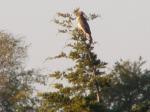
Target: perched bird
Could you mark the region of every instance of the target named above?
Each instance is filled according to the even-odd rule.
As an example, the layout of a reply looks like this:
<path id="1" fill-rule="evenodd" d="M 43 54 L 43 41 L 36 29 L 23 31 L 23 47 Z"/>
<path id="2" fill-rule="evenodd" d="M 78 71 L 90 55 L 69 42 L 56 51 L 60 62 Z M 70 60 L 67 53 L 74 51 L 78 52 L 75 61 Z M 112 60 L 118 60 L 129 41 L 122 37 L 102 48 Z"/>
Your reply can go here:
<path id="1" fill-rule="evenodd" d="M 84 12 L 77 10 L 75 11 L 75 15 L 78 17 L 76 18 L 77 20 L 78 27 L 86 36 L 87 37 L 89 38 L 89 43 L 91 44 L 93 41 L 91 34 L 91 31 L 89 25 L 85 16 L 84 17 Z"/>

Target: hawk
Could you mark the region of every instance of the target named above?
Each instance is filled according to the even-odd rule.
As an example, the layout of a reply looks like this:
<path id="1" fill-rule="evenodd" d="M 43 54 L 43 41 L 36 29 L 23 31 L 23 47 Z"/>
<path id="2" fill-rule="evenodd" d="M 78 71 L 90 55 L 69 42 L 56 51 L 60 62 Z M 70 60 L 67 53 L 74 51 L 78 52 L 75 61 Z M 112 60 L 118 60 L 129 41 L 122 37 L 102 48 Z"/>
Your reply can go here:
<path id="1" fill-rule="evenodd" d="M 76 10 L 75 13 L 75 15 L 78 17 L 76 18 L 77 20 L 78 27 L 86 36 L 87 37 L 89 38 L 89 43 L 91 44 L 93 41 L 91 34 L 91 31 L 89 25 L 85 16 L 84 17 L 84 12 L 82 11 Z"/>

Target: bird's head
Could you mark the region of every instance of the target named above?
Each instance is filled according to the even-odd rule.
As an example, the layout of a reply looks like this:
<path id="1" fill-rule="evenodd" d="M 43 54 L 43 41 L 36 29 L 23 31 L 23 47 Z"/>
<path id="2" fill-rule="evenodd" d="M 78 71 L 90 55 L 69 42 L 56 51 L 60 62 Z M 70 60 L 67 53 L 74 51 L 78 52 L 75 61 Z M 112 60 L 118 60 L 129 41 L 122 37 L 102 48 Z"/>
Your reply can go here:
<path id="1" fill-rule="evenodd" d="M 79 10 L 81 9 L 79 8 L 78 8 L 74 10 L 74 14 L 77 16 L 79 16 L 83 14 L 83 12 Z"/>
<path id="2" fill-rule="evenodd" d="M 85 15 L 83 11 L 81 11 L 78 9 L 77 8 L 74 12 L 74 13 L 77 17 L 84 16 Z"/>

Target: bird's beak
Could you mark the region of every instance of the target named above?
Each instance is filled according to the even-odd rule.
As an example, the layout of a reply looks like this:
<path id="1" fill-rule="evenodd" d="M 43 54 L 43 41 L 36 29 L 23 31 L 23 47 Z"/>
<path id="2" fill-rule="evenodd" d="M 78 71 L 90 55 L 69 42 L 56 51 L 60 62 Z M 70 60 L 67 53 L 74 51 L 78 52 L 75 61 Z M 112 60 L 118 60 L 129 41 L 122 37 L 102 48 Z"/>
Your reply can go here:
<path id="1" fill-rule="evenodd" d="M 75 8 L 77 9 L 74 9 L 73 13 L 75 14 L 76 13 L 81 9 L 79 8 Z"/>

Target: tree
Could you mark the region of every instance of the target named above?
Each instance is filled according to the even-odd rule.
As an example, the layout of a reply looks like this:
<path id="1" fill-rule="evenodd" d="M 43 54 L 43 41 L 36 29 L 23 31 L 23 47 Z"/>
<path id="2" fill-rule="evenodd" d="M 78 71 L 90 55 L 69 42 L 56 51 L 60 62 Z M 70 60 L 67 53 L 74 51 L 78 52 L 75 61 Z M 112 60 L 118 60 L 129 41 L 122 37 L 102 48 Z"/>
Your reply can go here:
<path id="1" fill-rule="evenodd" d="M 53 79 L 59 80 L 59 83 L 55 83 L 54 86 L 56 90 L 56 92 L 51 92 L 41 93 L 42 99 L 42 105 L 40 109 L 38 110 L 41 112 L 55 112 L 59 111 L 70 112 L 98 112 L 102 111 L 103 112 L 105 111 L 105 107 L 103 103 L 102 91 L 103 87 L 107 86 L 108 80 L 109 82 L 109 77 L 104 75 L 105 74 L 104 69 L 106 65 L 106 62 L 104 62 L 97 58 L 97 55 L 93 52 L 94 46 L 89 44 L 86 39 L 85 35 L 76 28 L 74 28 L 73 23 L 75 19 L 73 15 L 69 13 L 58 13 L 58 17 L 59 18 L 55 19 L 55 23 L 59 25 L 63 28 L 58 30 L 60 33 L 71 34 L 70 40 L 72 40 L 65 46 L 71 51 L 67 52 L 62 52 L 58 55 L 50 59 L 54 59 L 65 58 L 73 61 L 75 64 L 73 67 L 69 68 L 64 71 L 55 71 L 54 73 L 50 73 L 50 78 L 55 78 Z M 91 14 L 88 19 L 94 19 L 99 16 L 95 14 Z M 64 81 L 68 83 L 67 85 L 64 85 Z"/>
<path id="2" fill-rule="evenodd" d="M 36 72 L 33 70 L 25 70 L 24 63 L 25 63 L 26 53 L 27 47 L 21 39 L 16 39 L 10 34 L 4 32 L 0 32 L 0 112 L 21 112 L 25 111 L 27 107 L 32 106 L 34 106 L 32 104 L 33 98 L 31 101 L 31 96 L 33 89 L 31 86 L 31 84 L 34 78 L 32 77 L 36 75 Z"/>
<path id="3" fill-rule="evenodd" d="M 134 62 L 126 61 L 121 60 L 121 61 L 116 63 L 111 73 L 112 77 L 111 86 L 103 91 L 106 91 L 104 92 L 103 92 L 105 96 L 105 100 L 108 105 L 108 106 L 111 111 L 109 112 L 149 112 L 150 110 L 150 94 L 149 96 L 150 90 L 150 71 L 146 69 L 142 69 L 142 67 L 145 62 L 140 57 L 139 61 Z"/>

